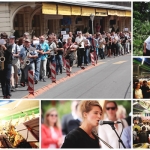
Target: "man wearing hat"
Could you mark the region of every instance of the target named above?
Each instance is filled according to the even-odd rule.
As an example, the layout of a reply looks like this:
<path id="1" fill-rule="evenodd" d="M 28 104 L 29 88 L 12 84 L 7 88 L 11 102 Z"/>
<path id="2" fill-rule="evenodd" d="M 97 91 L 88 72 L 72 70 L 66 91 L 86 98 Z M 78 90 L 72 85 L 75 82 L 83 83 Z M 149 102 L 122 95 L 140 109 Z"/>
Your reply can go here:
<path id="1" fill-rule="evenodd" d="M 12 86 L 11 91 L 15 91 L 16 89 L 17 87 L 18 89 L 18 69 L 20 66 L 19 56 L 20 50 L 19 46 L 16 44 L 15 43 L 15 36 L 10 36 L 9 39 L 9 44 L 13 45 L 12 46 L 12 72 L 13 74 L 14 71 L 14 75 L 12 74 L 11 80 L 11 82 Z M 17 84 L 14 84 L 14 78 L 15 76 L 15 83 Z"/>
<path id="2" fill-rule="evenodd" d="M 22 75 L 21 80 L 21 85 L 24 86 L 25 86 L 25 82 L 28 83 L 28 72 L 29 70 L 33 70 L 33 72 L 35 72 L 34 59 L 36 59 L 38 56 L 36 49 L 35 49 L 31 46 L 31 42 L 30 39 L 25 39 L 25 43 L 23 48 L 21 50 L 19 56 L 21 64 Z M 26 63 L 27 59 L 30 63 L 28 64 L 30 65 L 26 64 Z"/>
<path id="3" fill-rule="evenodd" d="M 0 76 L 1 74 L 1 82 L 2 90 L 3 98 L 5 99 L 9 99 L 11 95 L 10 90 L 10 81 L 11 75 L 12 59 L 12 44 L 8 45 L 1 45 L 3 48 L 5 60 L 4 63 L 4 70 L 2 70 Z M 7 38 L 9 36 L 5 33 L 1 33 L 1 38 L 6 40 L 7 42 Z"/>

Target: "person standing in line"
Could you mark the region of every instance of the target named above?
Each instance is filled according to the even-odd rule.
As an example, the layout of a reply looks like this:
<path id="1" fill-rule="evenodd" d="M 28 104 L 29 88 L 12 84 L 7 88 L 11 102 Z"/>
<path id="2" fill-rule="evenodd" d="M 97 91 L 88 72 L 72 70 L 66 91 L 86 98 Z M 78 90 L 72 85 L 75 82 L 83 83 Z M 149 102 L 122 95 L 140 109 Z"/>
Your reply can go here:
<path id="1" fill-rule="evenodd" d="M 45 78 L 46 76 L 46 67 L 48 55 L 50 53 L 49 46 L 45 41 L 44 35 L 43 37 L 41 34 L 40 39 L 40 45 L 39 43 L 40 47 L 40 50 L 37 52 L 41 54 L 40 58 L 41 56 L 41 62 L 40 65 L 41 63 L 40 68 L 40 80 L 43 80 L 43 82 L 46 82 Z"/>
<path id="2" fill-rule="evenodd" d="M 4 64 L 4 70 L 2 70 L 1 75 L 1 82 L 3 97 L 5 99 L 10 99 L 11 94 L 10 89 L 11 84 L 10 83 L 11 74 L 12 64 L 12 44 L 8 45 L 7 45 L 8 43 L 1 45 L 1 50 L 3 50 L 4 55 L 5 59 Z M 3 39 L 7 41 L 8 35 L 5 33 L 1 33 L 1 39 Z"/>

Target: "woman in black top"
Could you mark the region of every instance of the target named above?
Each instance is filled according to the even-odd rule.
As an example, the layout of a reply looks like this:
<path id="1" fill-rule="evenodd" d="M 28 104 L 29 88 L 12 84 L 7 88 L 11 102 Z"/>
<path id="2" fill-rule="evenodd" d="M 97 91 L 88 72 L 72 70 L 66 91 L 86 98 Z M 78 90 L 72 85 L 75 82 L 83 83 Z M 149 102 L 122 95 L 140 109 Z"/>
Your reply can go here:
<path id="1" fill-rule="evenodd" d="M 83 121 L 80 127 L 71 131 L 65 138 L 65 140 L 62 146 L 62 148 L 100 148 L 99 141 L 97 137 L 92 133 L 93 129 L 99 125 L 99 121 L 101 118 L 102 112 L 102 108 L 99 103 L 98 101 L 88 100 L 86 101 L 81 101 L 80 105 L 80 109 Z"/>

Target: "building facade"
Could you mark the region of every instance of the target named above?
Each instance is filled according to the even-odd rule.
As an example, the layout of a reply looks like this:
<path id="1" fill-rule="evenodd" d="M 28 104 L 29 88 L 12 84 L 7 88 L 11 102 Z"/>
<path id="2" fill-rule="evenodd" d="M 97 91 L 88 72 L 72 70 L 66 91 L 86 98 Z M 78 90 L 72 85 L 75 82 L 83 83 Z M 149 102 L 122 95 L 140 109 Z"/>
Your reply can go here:
<path id="1" fill-rule="evenodd" d="M 125 6 L 120 6 L 113 3 L 111 6 L 111 4 L 94 2 L 79 2 L 78 4 L 74 2 L 59 2 L 3 2 L 0 3 L 0 32 L 5 32 L 9 35 L 15 34 L 17 37 L 22 36 L 24 32 L 28 32 L 38 36 L 42 34 L 47 34 L 48 30 L 50 33 L 53 32 L 59 34 L 61 30 L 66 30 L 67 32 L 71 31 L 74 32 L 80 30 L 84 32 L 88 31 L 91 32 L 92 23 L 89 16 L 93 13 L 94 17 L 93 27 L 95 33 L 95 27 L 97 23 L 101 26 L 101 32 L 105 31 L 109 31 L 113 24 L 116 30 L 118 27 L 120 32 L 125 30 L 131 31 L 131 8 L 129 2 L 124 2 Z"/>

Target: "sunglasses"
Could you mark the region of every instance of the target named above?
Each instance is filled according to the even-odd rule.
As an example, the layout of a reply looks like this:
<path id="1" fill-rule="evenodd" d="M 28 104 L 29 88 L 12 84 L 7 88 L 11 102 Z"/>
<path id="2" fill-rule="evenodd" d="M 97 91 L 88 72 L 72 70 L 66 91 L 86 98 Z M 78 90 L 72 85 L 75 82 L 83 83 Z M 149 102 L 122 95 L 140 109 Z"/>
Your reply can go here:
<path id="1" fill-rule="evenodd" d="M 47 117 L 51 116 L 52 117 L 58 117 L 58 115 L 56 114 L 48 114 Z"/>
<path id="2" fill-rule="evenodd" d="M 106 110 L 111 110 L 109 109 L 114 110 L 117 108 L 115 107 L 107 107 Z"/>

